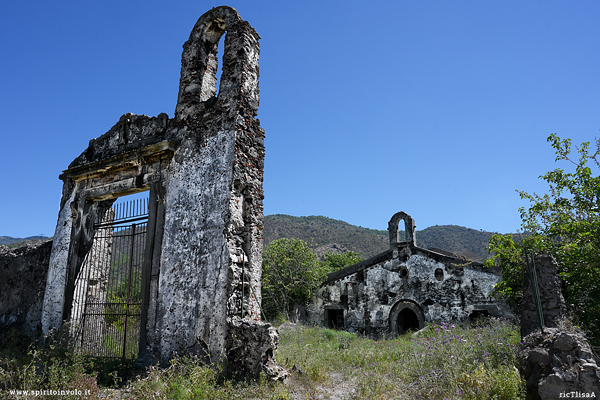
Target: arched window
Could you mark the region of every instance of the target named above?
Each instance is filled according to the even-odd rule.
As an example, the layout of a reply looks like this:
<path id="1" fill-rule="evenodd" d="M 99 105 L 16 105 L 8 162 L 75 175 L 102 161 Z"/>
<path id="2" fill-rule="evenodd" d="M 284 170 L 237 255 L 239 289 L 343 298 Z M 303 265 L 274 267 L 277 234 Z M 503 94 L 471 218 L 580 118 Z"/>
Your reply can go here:
<path id="1" fill-rule="evenodd" d="M 254 49 L 253 44 L 258 42 L 259 37 L 254 30 L 249 30 L 234 9 L 223 6 L 212 10 L 201 17 L 191 33 L 190 38 L 184 45 L 180 83 L 175 119 L 196 118 L 217 102 L 227 102 L 227 99 L 236 101 L 241 97 L 247 99 L 249 107 L 255 117 L 258 106 L 258 45 Z M 222 47 L 220 77 L 218 57 L 220 42 Z"/>
<path id="2" fill-rule="evenodd" d="M 393 215 L 391 219 L 388 224 L 388 228 L 390 243 L 390 248 L 392 249 L 398 245 L 396 244 L 406 244 L 412 246 L 416 246 L 415 223 L 412 217 L 405 212 L 401 211 Z M 405 241 L 400 241 L 399 239 L 400 235 L 399 230 L 399 222 L 401 219 L 404 220 L 405 226 Z"/>

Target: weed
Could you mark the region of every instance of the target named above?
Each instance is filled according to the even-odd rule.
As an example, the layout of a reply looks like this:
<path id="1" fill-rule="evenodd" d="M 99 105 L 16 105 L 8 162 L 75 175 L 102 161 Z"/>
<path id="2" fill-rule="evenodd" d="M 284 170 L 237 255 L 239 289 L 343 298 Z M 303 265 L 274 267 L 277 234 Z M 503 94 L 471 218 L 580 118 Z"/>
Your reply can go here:
<path id="1" fill-rule="evenodd" d="M 523 398 L 524 383 L 515 369 L 519 362 L 518 352 L 520 339 L 518 328 L 504 320 L 492 319 L 471 328 L 458 327 L 453 324 L 432 324 L 418 337 L 408 334 L 394 338 L 387 338 L 377 341 L 343 332 L 316 328 L 305 328 L 296 332 L 289 331 L 282 334 L 281 346 L 277 354 L 279 360 L 290 367 L 296 363 L 310 379 L 318 378 L 318 382 L 326 384 L 329 374 L 341 370 L 347 378 L 357 381 L 357 393 L 360 398 L 394 399 L 399 398 L 454 398 L 477 399 L 481 398 L 514 399 Z"/>
<path id="2" fill-rule="evenodd" d="M 501 319 L 489 319 L 470 328 L 456 326 L 452 324 L 431 324 L 417 336 L 410 334 L 376 340 L 342 331 L 311 327 L 282 330 L 280 345 L 275 355 L 279 362 L 292 371 L 292 376 L 286 385 L 270 381 L 264 374 L 254 378 L 238 379 L 227 379 L 217 365 L 206 363 L 202 356 L 193 354 L 173 359 L 168 367 L 150 366 L 144 370 L 138 369 L 130 362 L 97 359 L 75 354 L 66 346 L 41 344 L 14 331 L 6 331 L 0 335 L 0 395 L 10 389 L 42 390 L 46 389 L 79 390 L 91 394 L 85 398 L 95 399 L 108 388 L 119 388 L 126 391 L 127 399 L 261 399 L 286 400 L 292 398 L 291 390 L 310 398 L 323 397 L 323 390 L 330 390 L 341 381 L 348 383 L 344 393 L 324 396 L 378 399 L 524 399 L 525 384 L 517 371 L 519 364 L 518 354 L 520 339 L 518 328 Z"/>

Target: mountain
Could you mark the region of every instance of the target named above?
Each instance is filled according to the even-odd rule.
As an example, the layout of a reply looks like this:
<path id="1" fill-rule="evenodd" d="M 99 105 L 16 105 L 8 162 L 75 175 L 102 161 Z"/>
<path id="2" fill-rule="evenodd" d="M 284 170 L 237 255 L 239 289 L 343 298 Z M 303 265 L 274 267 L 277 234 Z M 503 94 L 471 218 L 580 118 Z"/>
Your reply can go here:
<path id="1" fill-rule="evenodd" d="M 7 245 L 10 247 L 15 247 L 21 244 L 23 244 L 27 241 L 44 241 L 50 238 L 43 236 L 32 236 L 24 238 L 15 238 L 8 236 L 0 236 L 0 245 Z"/>
<path id="2" fill-rule="evenodd" d="M 448 251 L 471 260 L 482 262 L 490 256 L 486 248 L 491 237 L 495 232 L 482 231 L 454 225 L 441 225 L 429 227 L 416 233 L 417 245 L 424 248 L 436 248 Z"/>
<path id="3" fill-rule="evenodd" d="M 297 217 L 280 214 L 264 216 L 264 239 L 265 245 L 279 238 L 298 238 L 307 242 L 311 245 L 317 254 L 322 255 L 328 250 L 338 253 L 349 251 L 358 252 L 363 258 L 368 258 L 389 249 L 389 239 L 387 231 L 360 227 L 341 221 L 322 216 L 315 216 Z M 416 232 L 416 241 L 418 247 L 441 249 L 475 261 L 484 261 L 489 255 L 486 248 L 493 233 L 452 225 L 441 225 L 427 228 Z"/>
<path id="4" fill-rule="evenodd" d="M 308 242 L 316 253 L 320 256 L 329 251 L 340 253 L 351 251 L 358 253 L 366 259 L 389 249 L 388 231 L 371 229 L 352 225 L 343 221 L 337 220 L 322 216 L 311 216 L 297 217 L 280 214 L 264 216 L 264 241 L 265 245 L 279 238 L 298 238 Z M 418 247 L 440 249 L 476 261 L 484 261 L 489 255 L 486 248 L 493 233 L 452 225 L 441 225 L 429 227 L 416 233 L 416 241 Z M 0 236 L 0 245 L 7 245 L 15 247 L 28 241 L 37 241 L 41 242 L 50 239 L 43 236 L 33 236 L 25 238 L 14 238 L 7 236 Z"/>

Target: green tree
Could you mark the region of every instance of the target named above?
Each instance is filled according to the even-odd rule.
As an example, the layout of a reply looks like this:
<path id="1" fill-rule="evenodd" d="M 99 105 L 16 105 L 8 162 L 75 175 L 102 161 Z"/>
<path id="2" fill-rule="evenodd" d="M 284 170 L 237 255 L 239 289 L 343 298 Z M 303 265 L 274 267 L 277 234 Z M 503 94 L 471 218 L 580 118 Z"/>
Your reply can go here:
<path id="1" fill-rule="evenodd" d="M 262 294 L 263 298 L 262 306 L 267 318 L 271 319 L 280 315 L 289 318 L 290 312 L 297 305 L 307 305 L 311 295 L 320 285 L 329 271 L 323 264 L 318 261 L 317 257 L 312 251 L 307 243 L 299 239 L 282 238 L 272 242 L 265 247 L 263 254 Z"/>
<path id="2" fill-rule="evenodd" d="M 364 260 L 358 253 L 352 251 L 340 254 L 336 254 L 330 251 L 329 250 L 322 258 L 321 262 L 326 269 L 330 273 L 335 271 L 360 262 Z"/>
<path id="3" fill-rule="evenodd" d="M 523 253 L 524 247 L 533 252 L 551 254 L 558 260 L 563 292 L 568 307 L 575 317 L 577 321 L 588 334 L 593 343 L 600 344 L 600 265 L 600 178 L 598 174 L 600 167 L 600 140 L 596 139 L 595 150 L 591 151 L 589 142 L 584 142 L 577 149 L 578 158 L 573 159 L 570 139 L 561 139 L 554 133 L 547 138 L 556 152 L 556 161 L 565 161 L 574 164 L 574 172 L 568 172 L 558 168 L 540 177 L 550 184 L 549 194 L 540 195 L 519 191 L 521 198 L 529 200 L 532 204 L 528 209 L 520 208 L 522 228 L 525 233 L 518 244 L 511 235 L 502 236 L 496 235 L 492 237 L 488 249 L 495 255 L 485 263 L 489 265 L 498 265 L 502 268 L 504 281 L 497 285 L 495 290 L 498 295 L 507 299 L 513 307 L 518 303 L 522 294 L 522 279 L 525 267 Z"/>

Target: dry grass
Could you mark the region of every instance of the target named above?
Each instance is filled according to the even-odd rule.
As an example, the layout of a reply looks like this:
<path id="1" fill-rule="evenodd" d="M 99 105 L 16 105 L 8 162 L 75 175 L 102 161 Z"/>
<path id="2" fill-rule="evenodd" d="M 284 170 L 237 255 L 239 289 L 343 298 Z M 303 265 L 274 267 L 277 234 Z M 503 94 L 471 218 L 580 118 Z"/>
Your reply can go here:
<path id="1" fill-rule="evenodd" d="M 503 320 L 490 320 L 487 324 L 467 329 L 450 325 L 433 325 L 418 337 L 407 335 L 377 341 L 347 333 L 319 328 L 306 328 L 293 332 L 283 332 L 281 345 L 277 359 L 288 367 L 295 364 L 304 370 L 300 382 L 309 391 L 318 391 L 320 387 L 326 387 L 333 373 L 342 373 L 347 381 L 354 382 L 355 389 L 354 398 L 375 399 L 454 399 L 513 399 L 524 398 L 524 384 L 516 369 L 520 339 L 517 328 Z"/>
<path id="2" fill-rule="evenodd" d="M 239 381 L 223 378 L 218 369 L 203 363 L 200 357 L 183 357 L 173 360 L 168 368 L 151 367 L 144 371 L 135 371 L 131 365 L 99 365 L 88 359 L 55 349 L 29 347 L 29 352 L 9 346 L 0 346 L 0 396 L 10 397 L 10 390 L 88 390 L 89 395 L 81 398 L 148 399 L 369 399 L 513 399 L 524 398 L 525 385 L 515 368 L 518 364 L 518 349 L 520 338 L 516 327 L 503 320 L 490 320 L 485 323 L 469 329 L 446 324 L 432 325 L 418 336 L 408 335 L 374 340 L 345 332 L 319 328 L 296 326 L 282 330 L 280 346 L 276 355 L 279 362 L 291 371 L 291 377 L 284 383 L 269 382 L 263 375 L 253 380 Z M 11 342 L 5 333 L 2 339 L 6 343 Z"/>

